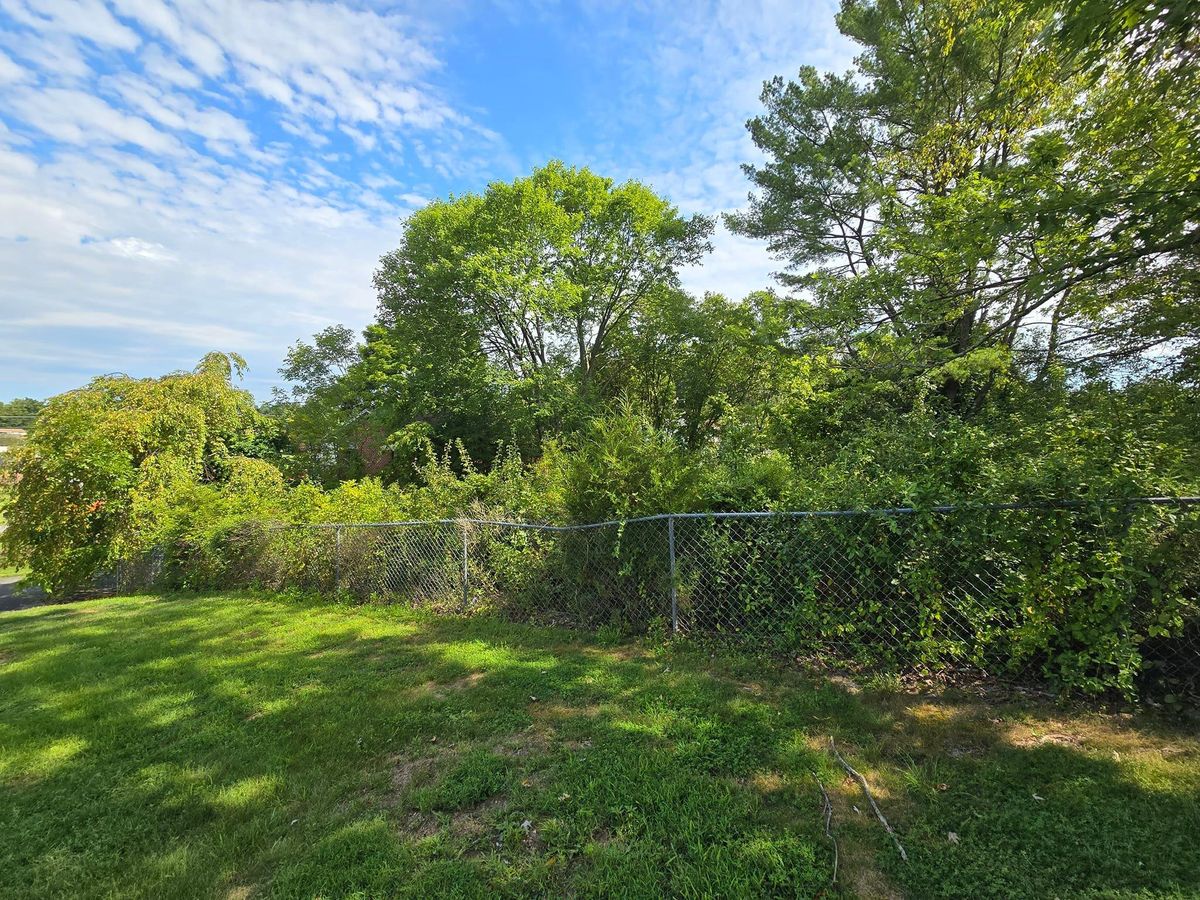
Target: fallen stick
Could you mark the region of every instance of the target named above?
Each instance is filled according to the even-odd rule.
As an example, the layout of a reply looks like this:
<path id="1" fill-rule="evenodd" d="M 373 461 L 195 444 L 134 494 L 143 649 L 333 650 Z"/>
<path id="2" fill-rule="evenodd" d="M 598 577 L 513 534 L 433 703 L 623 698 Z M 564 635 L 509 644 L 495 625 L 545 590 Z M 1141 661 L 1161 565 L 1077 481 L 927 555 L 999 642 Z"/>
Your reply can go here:
<path id="1" fill-rule="evenodd" d="M 823 800 L 823 814 L 825 834 L 831 841 L 833 848 L 833 864 L 831 884 L 836 884 L 839 858 L 837 839 L 832 832 L 831 827 L 833 810 L 831 800 L 825 788 L 815 770 L 812 774 L 820 790 Z"/>
<path id="2" fill-rule="evenodd" d="M 907 855 L 896 834 L 890 825 L 872 796 L 865 778 L 844 759 L 838 750 L 831 734 L 830 741 L 831 748 L 836 757 L 848 774 L 858 782 L 872 809 L 880 822 L 894 842 L 903 861 L 908 862 Z"/>

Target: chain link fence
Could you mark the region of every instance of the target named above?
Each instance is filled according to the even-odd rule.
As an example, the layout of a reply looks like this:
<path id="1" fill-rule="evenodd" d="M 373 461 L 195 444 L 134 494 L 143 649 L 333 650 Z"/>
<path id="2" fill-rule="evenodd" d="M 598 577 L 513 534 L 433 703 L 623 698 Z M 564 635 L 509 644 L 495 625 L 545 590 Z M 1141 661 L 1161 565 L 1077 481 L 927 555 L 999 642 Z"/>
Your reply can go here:
<path id="1" fill-rule="evenodd" d="M 571 526 L 468 519 L 244 528 L 233 540 L 223 583 L 331 592 L 455 613 L 486 612 L 522 621 L 733 639 L 774 652 L 888 670 L 966 668 L 989 675 L 1046 677 L 1086 688 L 1123 686 L 1134 676 L 1193 693 L 1200 682 L 1200 503 L 1196 498 L 1139 498 L 1134 500 L 814 512 L 676 514 Z M 170 552 L 129 568 L 128 588 L 164 578 L 171 568 Z"/>

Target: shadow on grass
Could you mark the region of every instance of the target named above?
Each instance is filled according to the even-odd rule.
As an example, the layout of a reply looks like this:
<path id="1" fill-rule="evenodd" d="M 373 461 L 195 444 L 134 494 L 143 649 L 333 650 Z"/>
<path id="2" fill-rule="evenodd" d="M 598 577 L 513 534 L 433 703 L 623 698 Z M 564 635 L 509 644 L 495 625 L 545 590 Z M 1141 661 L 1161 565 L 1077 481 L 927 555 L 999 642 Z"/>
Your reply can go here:
<path id="1" fill-rule="evenodd" d="M 843 881 L 865 893 L 907 890 L 914 896 L 1185 896 L 1200 893 L 1195 744 L 1175 759 L 1110 758 L 1079 744 L 1021 744 L 1030 722 L 1023 710 L 944 707 L 860 694 L 745 659 L 714 659 L 694 651 L 600 647 L 563 632 L 477 620 L 439 619 L 393 608 L 347 608 L 259 597 L 110 601 L 12 614 L 0 622 L 0 894 L 9 895 L 364 895 L 811 896 L 827 889 L 831 864 L 810 772 L 838 788 L 838 821 L 852 852 Z M 830 732 L 875 769 L 871 780 L 908 846 L 912 861 L 904 866 L 870 820 L 853 812 L 853 791 L 822 747 Z"/>
<path id="2" fill-rule="evenodd" d="M 912 862 L 900 864 L 894 854 L 882 853 L 888 872 L 915 897 L 1194 897 L 1200 893 L 1200 747 L 1193 733 L 1144 717 L 1030 704 L 989 705 L 970 699 L 942 702 L 892 696 L 879 704 L 893 717 L 892 727 L 871 736 L 867 757 L 895 773 L 889 781 L 901 795 L 899 819 Z"/>

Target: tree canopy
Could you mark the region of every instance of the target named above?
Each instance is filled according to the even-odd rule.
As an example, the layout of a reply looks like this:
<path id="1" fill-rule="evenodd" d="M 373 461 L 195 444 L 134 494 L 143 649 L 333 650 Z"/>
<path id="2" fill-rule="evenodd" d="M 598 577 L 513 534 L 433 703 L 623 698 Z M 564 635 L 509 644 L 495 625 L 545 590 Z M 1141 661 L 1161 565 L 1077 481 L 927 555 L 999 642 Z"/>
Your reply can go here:
<path id="1" fill-rule="evenodd" d="M 220 481 L 228 477 L 233 459 L 267 455 L 276 426 L 256 410 L 250 394 L 231 385 L 245 364 L 237 355 L 211 353 L 192 371 L 147 380 L 112 374 L 95 379 L 87 386 L 53 397 L 42 410 L 30 439 L 13 453 L 12 469 L 18 477 L 7 505 L 9 525 L 0 537 L 9 556 L 29 563 L 39 581 L 52 590 L 71 590 L 84 584 L 133 538 L 128 528 L 137 495 L 178 489 L 183 483 Z"/>
<path id="2" fill-rule="evenodd" d="M 530 449 L 544 436 L 578 420 L 580 406 L 595 398 L 598 376 L 611 361 L 622 337 L 677 289 L 679 269 L 698 261 L 707 249 L 713 222 L 702 216 L 686 217 L 644 185 L 634 182 L 619 184 L 588 171 L 553 162 L 524 179 L 490 185 L 485 192 L 432 203 L 408 219 L 401 247 L 384 257 L 374 279 L 379 295 L 379 321 L 367 332 L 363 373 L 372 389 L 388 400 L 387 420 L 392 432 L 418 427 L 441 441 L 461 436 L 476 454 L 491 453 L 499 440 L 515 439 Z"/>
<path id="3" fill-rule="evenodd" d="M 1197 89 L 1197 68 L 1179 64 L 1188 42 L 1143 54 L 1112 38 L 1112 19 L 1094 29 L 1095 5 L 914 2 L 846 0 L 837 19 L 842 30 L 863 48 L 853 71 L 839 77 L 803 68 L 795 81 L 774 78 L 763 90 L 764 113 L 748 126 L 766 161 L 745 166 L 757 190 L 747 211 L 729 218 L 739 232 L 764 239 L 789 267 L 784 281 L 800 292 L 796 319 L 807 348 L 829 347 L 844 367 L 872 378 L 931 378 L 957 410 L 979 411 L 991 391 L 1012 378 L 1045 379 L 1060 369 L 1074 375 L 1126 377 L 1134 370 L 1169 370 L 1194 356 L 1198 336 L 1195 310 L 1197 247 L 1200 243 L 1200 143 L 1190 99 Z M 1150 26 L 1137 21 L 1120 32 L 1136 36 Z"/>
<path id="4" fill-rule="evenodd" d="M 45 404 L 41 400 L 25 397 L 6 402 L 0 402 L 0 427 L 30 429 L 36 420 L 37 415 Z"/>

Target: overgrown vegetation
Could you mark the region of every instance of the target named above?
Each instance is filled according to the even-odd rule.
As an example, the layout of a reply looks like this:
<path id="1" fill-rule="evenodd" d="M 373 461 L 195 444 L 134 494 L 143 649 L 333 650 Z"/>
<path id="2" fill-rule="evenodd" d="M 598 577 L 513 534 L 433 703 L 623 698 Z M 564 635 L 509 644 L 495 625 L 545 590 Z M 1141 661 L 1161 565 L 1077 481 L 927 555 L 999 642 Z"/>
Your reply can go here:
<path id="1" fill-rule="evenodd" d="M 716 657 L 686 645 L 598 644 L 576 634 L 475 619 L 436 618 L 398 607 L 334 607 L 323 601 L 234 595 L 106 600 L 2 614 L 0 652 L 0 893 L 7 897 L 166 896 L 815 896 L 1011 897 L 1078 896 L 1185 897 L 1200 892 L 1200 745 L 1193 734 L 1127 714 L 1080 712 L 1023 701 L 908 694 L 886 684 L 810 678 L 752 658 Z M 830 737 L 868 782 L 908 853 L 904 864 L 827 748 Z M 836 888 L 814 771 L 830 792 L 840 859 Z"/>
<path id="2" fill-rule="evenodd" d="M 763 159 L 747 168 L 756 192 L 729 226 L 767 241 L 785 269 L 783 293 L 762 290 L 740 300 L 683 292 L 678 272 L 704 255 L 714 222 L 684 215 L 646 186 L 553 162 L 516 181 L 436 202 L 407 219 L 400 247 L 384 256 L 376 276 L 380 313 L 362 337 L 338 326 L 294 347 L 281 370 L 292 386 L 260 411 L 231 383 L 237 360 L 212 354 L 195 373 L 143 381 L 109 377 L 50 401 L 13 465 L 21 477 L 7 509 L 6 553 L 52 591 L 68 592 L 113 563 L 164 547 L 176 585 L 213 586 L 244 566 L 248 523 L 440 518 L 475 511 L 498 517 L 574 522 L 670 511 L 857 508 L 1069 499 L 1095 502 L 1093 518 L 1049 517 L 1013 530 L 949 535 L 930 526 L 892 555 L 871 547 L 879 591 L 861 601 L 935 617 L 949 585 L 914 578 L 914 557 L 980 562 L 997 540 L 1024 580 L 978 627 L 1018 636 L 1043 673 L 1068 689 L 1130 691 L 1162 643 L 1197 633 L 1195 535 L 1120 513 L 1122 497 L 1200 494 L 1199 308 L 1200 134 L 1191 100 L 1200 90 L 1195 5 L 1035 0 L 1015 4 L 844 0 L 838 24 L 862 49 L 853 71 L 837 77 L 807 69 L 765 85 L 762 114 L 748 125 Z"/>

